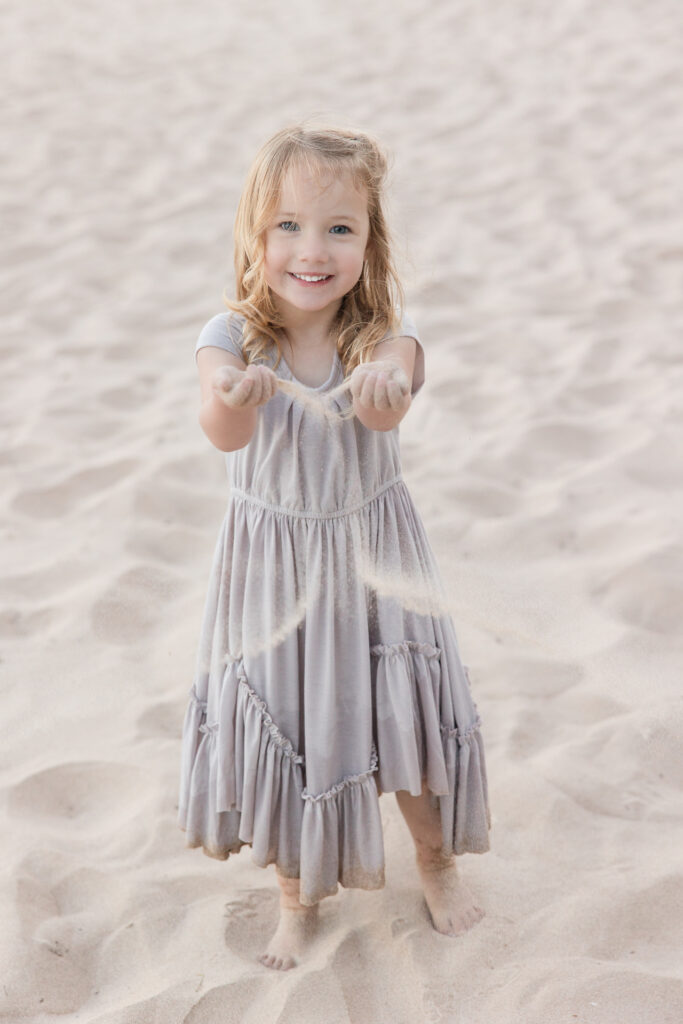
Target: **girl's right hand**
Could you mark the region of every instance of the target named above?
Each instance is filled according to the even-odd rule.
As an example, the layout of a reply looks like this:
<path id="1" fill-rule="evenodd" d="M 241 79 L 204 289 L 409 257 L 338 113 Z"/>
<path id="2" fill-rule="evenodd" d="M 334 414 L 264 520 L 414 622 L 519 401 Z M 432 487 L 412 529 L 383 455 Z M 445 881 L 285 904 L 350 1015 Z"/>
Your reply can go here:
<path id="1" fill-rule="evenodd" d="M 240 408 L 264 404 L 272 398 L 277 389 L 277 376 L 270 368 L 261 364 L 249 364 L 245 372 L 229 365 L 221 365 L 214 373 L 211 382 L 212 390 L 228 408 Z"/>

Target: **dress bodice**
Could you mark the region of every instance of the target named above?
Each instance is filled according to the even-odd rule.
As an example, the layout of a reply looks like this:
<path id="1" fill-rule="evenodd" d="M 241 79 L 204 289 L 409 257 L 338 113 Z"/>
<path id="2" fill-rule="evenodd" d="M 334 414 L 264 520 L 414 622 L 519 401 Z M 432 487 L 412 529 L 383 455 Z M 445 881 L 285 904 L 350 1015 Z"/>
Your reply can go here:
<path id="1" fill-rule="evenodd" d="M 279 390 L 268 402 L 258 408 L 257 426 L 248 444 L 242 448 L 225 454 L 228 477 L 233 487 L 268 505 L 287 512 L 327 515 L 354 508 L 370 500 L 387 485 L 401 476 L 401 469 L 398 427 L 388 431 L 369 430 L 355 417 L 330 421 L 296 396 Z M 317 387 L 309 387 L 296 380 L 284 357 L 277 361 L 277 354 L 273 349 L 265 358 L 278 377 L 296 382 L 311 399 L 328 402 L 333 410 L 348 409 L 352 401 L 349 391 L 331 398 L 325 396 L 343 382 L 344 376 L 340 356 L 335 353 L 328 379 Z M 221 348 L 243 358 L 241 346 L 244 317 L 225 313 L 214 316 L 200 332 L 195 351 L 206 345 Z M 415 395 L 424 382 L 424 353 L 412 320 L 404 313 L 398 334 L 413 336 L 418 344 L 411 394 Z"/>

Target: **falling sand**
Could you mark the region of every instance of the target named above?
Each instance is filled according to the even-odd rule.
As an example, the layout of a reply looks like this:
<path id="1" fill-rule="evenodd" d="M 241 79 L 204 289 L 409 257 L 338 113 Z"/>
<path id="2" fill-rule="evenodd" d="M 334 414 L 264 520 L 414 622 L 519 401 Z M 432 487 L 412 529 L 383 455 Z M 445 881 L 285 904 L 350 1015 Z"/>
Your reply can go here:
<path id="1" fill-rule="evenodd" d="M 355 413 L 353 402 L 349 402 L 346 406 L 336 407 L 334 403 L 352 389 L 351 377 L 349 376 L 341 384 L 322 395 L 306 387 L 295 380 L 277 378 L 277 389 L 288 395 L 301 404 L 309 411 L 320 418 L 332 423 L 344 421 L 354 417 Z M 407 376 L 403 371 L 394 372 L 394 379 L 399 386 L 403 395 L 408 393 L 410 386 Z M 378 361 L 378 369 L 389 371 L 388 361 Z"/>
<path id="2" fill-rule="evenodd" d="M 352 401 L 346 407 L 336 408 L 332 403 L 351 390 L 351 381 L 348 379 L 322 396 L 306 388 L 297 382 L 278 378 L 277 388 L 287 394 L 304 406 L 307 410 L 332 423 L 345 421 L 352 418 L 355 414 Z"/>
<path id="3" fill-rule="evenodd" d="M 379 566 L 372 553 L 366 549 L 356 553 L 356 580 L 376 595 L 396 601 L 404 610 L 422 615 L 436 617 L 452 615 L 452 611 L 438 575 L 423 568 L 418 577 L 399 567 Z M 288 613 L 281 609 L 282 621 L 275 627 L 269 622 L 267 632 L 251 627 L 242 638 L 242 653 L 254 658 L 279 645 L 304 622 L 306 615 L 318 599 L 320 584 L 319 580 L 315 586 L 305 587 L 305 592 L 298 598 L 294 609 Z M 352 389 L 349 377 L 342 384 L 324 394 L 315 392 L 296 381 L 278 378 L 277 387 L 312 413 L 332 425 L 346 421 L 356 415 L 353 402 L 335 404 Z M 340 586 L 338 614 L 343 614 L 345 602 L 353 581 L 347 580 L 348 586 Z M 397 380 L 406 394 L 410 386 L 406 374 L 400 373 Z M 261 566 L 264 574 L 273 566 Z M 232 652 L 225 657 L 227 661 L 236 655 Z M 250 616 L 251 621 L 259 621 L 259 616 Z"/>

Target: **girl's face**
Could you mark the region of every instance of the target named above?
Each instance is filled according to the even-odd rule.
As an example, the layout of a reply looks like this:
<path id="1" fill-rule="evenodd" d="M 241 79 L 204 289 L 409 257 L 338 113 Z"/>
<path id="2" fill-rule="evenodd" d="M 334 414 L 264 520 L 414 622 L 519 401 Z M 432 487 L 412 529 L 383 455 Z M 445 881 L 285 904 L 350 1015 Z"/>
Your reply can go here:
<path id="1" fill-rule="evenodd" d="M 300 322 L 303 314 L 310 313 L 313 318 L 336 313 L 344 295 L 350 291 L 361 276 L 369 235 L 369 219 L 365 191 L 358 191 L 349 174 L 315 180 L 302 171 L 291 169 L 284 179 L 278 208 L 266 232 L 264 272 L 267 283 L 274 294 L 277 307 L 286 319 L 288 315 Z"/>

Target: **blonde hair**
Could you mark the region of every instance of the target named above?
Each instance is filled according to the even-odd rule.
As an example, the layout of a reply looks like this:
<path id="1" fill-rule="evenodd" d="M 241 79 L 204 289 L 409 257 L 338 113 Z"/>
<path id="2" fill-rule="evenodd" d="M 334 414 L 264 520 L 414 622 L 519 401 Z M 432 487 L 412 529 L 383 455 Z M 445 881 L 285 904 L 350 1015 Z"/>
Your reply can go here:
<path id="1" fill-rule="evenodd" d="M 283 181 L 290 168 L 301 169 L 319 179 L 328 174 L 350 173 L 355 186 L 366 189 L 369 219 L 368 247 L 361 276 L 352 289 L 344 296 L 334 325 L 337 350 L 346 376 L 358 365 L 371 359 L 374 345 L 386 335 L 398 329 L 404 299 L 402 287 L 391 256 L 389 231 L 383 208 L 383 188 L 387 172 L 387 158 L 377 142 L 365 133 L 330 126 L 310 127 L 302 124 L 281 129 L 261 147 L 250 169 L 237 209 L 234 228 L 234 261 L 237 299 L 223 298 L 227 307 L 244 317 L 242 348 L 247 363 L 259 360 L 274 343 L 278 352 L 276 367 L 283 355 L 276 331 L 284 326 L 264 275 L 265 234 L 279 203 Z"/>

